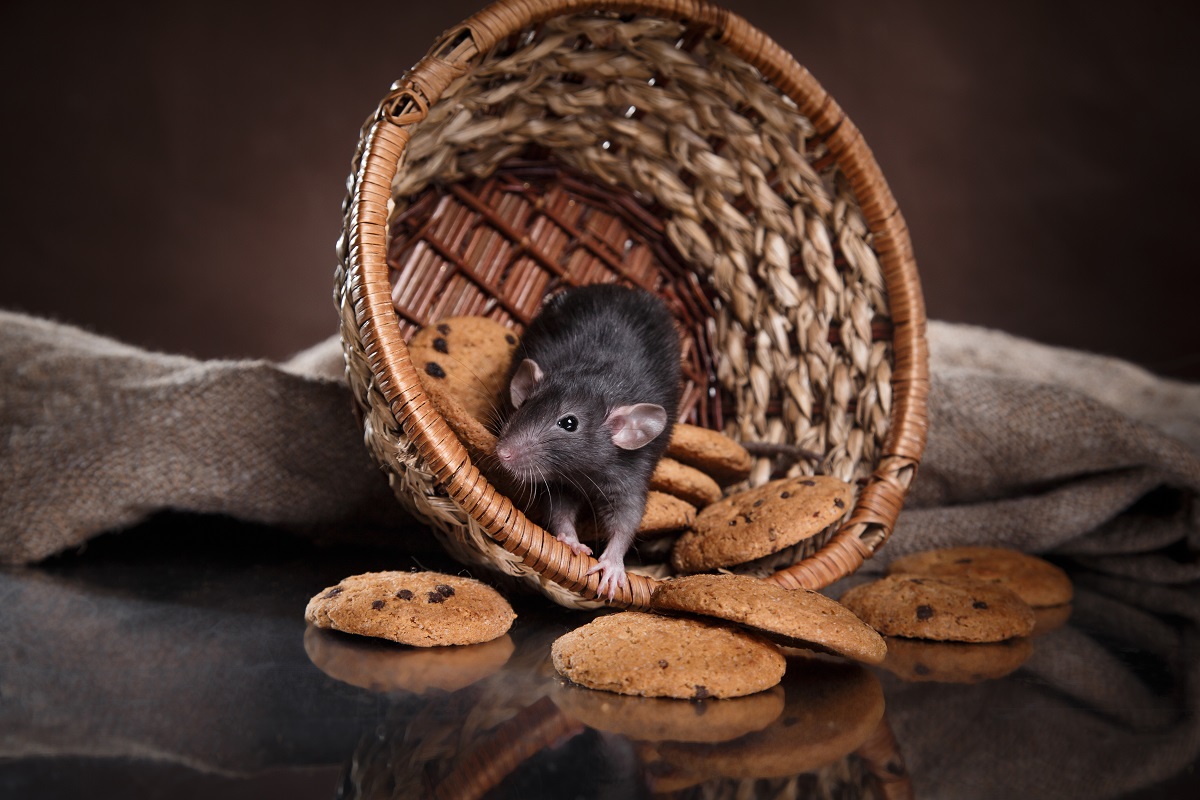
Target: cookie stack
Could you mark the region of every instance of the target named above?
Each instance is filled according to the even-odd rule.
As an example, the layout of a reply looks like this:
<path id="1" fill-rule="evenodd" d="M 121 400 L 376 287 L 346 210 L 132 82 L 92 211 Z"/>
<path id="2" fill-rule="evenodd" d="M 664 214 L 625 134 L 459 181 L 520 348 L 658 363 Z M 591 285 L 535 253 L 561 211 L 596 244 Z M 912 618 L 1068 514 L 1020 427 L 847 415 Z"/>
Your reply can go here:
<path id="1" fill-rule="evenodd" d="M 920 552 L 893 561 L 885 578 L 847 590 L 840 601 L 888 640 L 887 669 L 909 679 L 971 682 L 1011 673 L 1033 651 L 1027 637 L 1061 623 L 1068 617 L 1073 588 L 1065 572 L 1040 558 L 1009 549 L 985 547 L 959 547 Z"/>
<path id="2" fill-rule="evenodd" d="M 664 581 L 656 588 L 651 604 L 655 613 L 625 612 L 603 616 L 559 638 L 552 647 L 552 661 L 560 674 L 580 686 L 631 695 L 693 699 L 741 697 L 771 688 L 781 680 L 786 664 L 780 645 L 827 653 L 866 663 L 880 663 L 887 652 L 882 638 L 845 608 L 815 591 L 784 589 L 752 577 L 726 574 L 690 576 Z"/>

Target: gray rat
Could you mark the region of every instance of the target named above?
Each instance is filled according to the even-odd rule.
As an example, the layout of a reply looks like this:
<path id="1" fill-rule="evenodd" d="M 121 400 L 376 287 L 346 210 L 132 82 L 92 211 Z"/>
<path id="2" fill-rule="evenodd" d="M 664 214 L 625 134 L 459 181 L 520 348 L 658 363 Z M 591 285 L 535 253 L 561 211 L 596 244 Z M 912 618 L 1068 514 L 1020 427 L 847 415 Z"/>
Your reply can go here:
<path id="1" fill-rule="evenodd" d="M 538 501 L 550 531 L 577 554 L 591 554 L 591 549 L 577 539 L 576 522 L 581 512 L 591 513 L 608 542 L 598 563 L 587 573 L 600 572 L 598 595 L 612 597 L 626 582 L 624 556 L 631 545 L 644 512 L 649 479 L 667 444 L 676 415 L 680 391 L 680 343 L 671 314 L 658 296 L 643 290 L 608 284 L 570 288 L 548 301 L 526 330 L 516 350 L 508 382 L 511 407 L 502 422 L 495 451 L 498 464 Z"/>

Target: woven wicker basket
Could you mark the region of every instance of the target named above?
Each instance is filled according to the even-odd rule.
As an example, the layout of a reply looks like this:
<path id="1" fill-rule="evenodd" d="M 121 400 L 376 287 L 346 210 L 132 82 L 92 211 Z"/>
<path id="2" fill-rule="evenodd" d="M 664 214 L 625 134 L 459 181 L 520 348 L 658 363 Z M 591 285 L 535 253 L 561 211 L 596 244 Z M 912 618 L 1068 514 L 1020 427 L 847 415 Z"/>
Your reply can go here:
<path id="1" fill-rule="evenodd" d="M 928 390 L 923 299 L 905 223 L 868 147 L 833 99 L 780 47 L 738 16 L 699 1 L 501 0 L 452 29 L 390 91 L 364 125 L 349 184 L 335 289 L 349 381 L 360 408 L 366 442 L 404 505 L 431 525 L 455 557 L 530 581 L 562 605 L 595 605 L 597 576 L 586 575 L 593 559 L 574 555 L 491 486 L 425 395 L 405 342 L 416 327 L 450 315 L 479 314 L 520 328 L 535 313 L 544 295 L 564 285 L 617 280 L 650 288 L 669 302 L 684 334 L 687 383 L 681 418 L 724 431 L 739 440 L 814 452 L 815 462 L 760 458 L 749 482 L 761 483 L 783 470 L 832 474 L 859 485 L 858 498 L 835 531 L 757 566 L 763 576 L 788 587 L 820 588 L 855 570 L 889 537 L 924 448 Z M 646 608 L 656 579 L 632 573 L 613 605 Z"/>

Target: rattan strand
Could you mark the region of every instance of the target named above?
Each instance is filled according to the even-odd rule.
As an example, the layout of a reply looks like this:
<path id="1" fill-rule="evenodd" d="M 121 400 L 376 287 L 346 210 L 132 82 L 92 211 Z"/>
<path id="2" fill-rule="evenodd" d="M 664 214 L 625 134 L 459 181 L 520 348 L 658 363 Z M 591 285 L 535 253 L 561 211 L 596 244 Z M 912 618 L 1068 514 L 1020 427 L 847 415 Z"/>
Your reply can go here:
<path id="1" fill-rule="evenodd" d="M 792 441 L 828 454 L 823 470 L 850 477 L 876 463 L 849 523 L 820 550 L 776 579 L 809 585 L 845 575 L 888 536 L 924 444 L 925 361 L 922 300 L 904 222 L 861 135 L 814 80 L 774 43 L 733 15 L 703 3 L 649 1 L 642 3 L 498 3 L 451 32 L 396 88 L 365 127 L 349 198 L 338 279 L 349 379 L 364 405 L 364 431 L 373 454 L 392 469 L 393 486 L 399 494 L 422 488 L 412 468 L 437 456 L 433 470 L 457 485 L 444 487 L 451 496 L 474 497 L 479 478 L 459 479 L 454 471 L 466 461 L 461 446 L 436 425 L 412 424 L 413 405 L 424 407 L 419 385 L 400 380 L 409 359 L 387 303 L 386 236 L 379 223 L 393 197 L 406 197 L 425 183 L 481 173 L 534 138 L 588 173 L 650 193 L 676 215 L 667 231 L 674 245 L 706 271 L 725 301 L 716 320 L 718 341 L 731 346 L 750 337 L 755 351 L 743 362 L 730 352 L 721 380 L 739 402 L 735 432 L 749 438 Z M 551 20 L 520 54 L 534 63 L 550 56 L 571 57 L 576 51 L 555 52 L 555 44 L 585 35 L 592 43 L 632 45 L 642 33 L 673 24 L 656 18 L 562 17 L 567 12 L 608 8 L 689 20 L 675 29 L 704 52 L 705 68 L 663 39 L 647 44 L 655 70 L 678 69 L 674 78 L 709 85 L 715 72 L 738 76 L 739 101 L 753 109 L 769 155 L 787 173 L 783 185 L 820 188 L 821 179 L 805 159 L 778 146 L 797 136 L 772 130 L 810 124 L 848 185 L 848 193 L 835 192 L 830 208 L 781 205 L 762 169 L 742 158 L 740 188 L 717 154 L 704 155 L 686 133 L 694 123 L 719 124 L 731 145 L 750 125 L 725 105 L 660 109 L 638 96 L 647 115 L 670 112 L 675 160 L 694 158 L 717 183 L 697 203 L 675 173 L 651 169 L 633 157 L 625 164 L 604 148 L 568 149 L 581 125 L 544 123 L 546 111 L 576 116 L 587 94 L 547 96 L 540 114 L 532 114 L 523 86 L 503 86 L 480 55 L 537 19 Z M 552 577 L 576 589 L 582 566 L 560 556 L 562 547 L 499 499 L 502 511 L 484 513 L 489 520 L 504 519 L 508 528 L 485 531 L 536 571 L 555 564 Z M 465 86 L 491 79 L 492 101 L 508 91 L 518 125 L 504 130 L 505 116 L 455 115 Z M 811 425 L 811 398 L 803 390 L 805 380 L 845 413 L 854 401 L 863 428 L 852 428 L 827 411 L 828 431 Z M 511 138 L 498 148 L 459 156 L 439 147 L 456 135 L 479 142 L 498 132 Z M 478 521 L 442 502 L 425 485 L 428 508 L 449 524 L 479 531 Z M 814 287 L 810 304 L 799 304 L 786 253 L 795 248 Z M 893 332 L 891 344 L 871 343 L 869 309 L 889 306 Z M 781 419 L 765 412 L 772 374 L 788 389 Z M 848 362 L 838 362 L 828 348 L 830 321 L 839 318 Z M 755 277 L 788 314 L 767 314 L 764 326 L 755 324 L 765 310 Z M 838 267 L 862 288 L 867 301 L 849 305 Z M 721 196 L 735 191 L 754 207 L 754 223 Z M 606 52 L 585 67 L 614 70 L 627 64 Z M 835 265 L 826 218 L 847 264 Z M 431 136 L 426 129 L 442 110 L 443 136 Z M 621 604 L 640 604 L 644 587 L 637 584 Z M 753 266 L 736 255 L 757 249 L 764 257 Z M 729 51 L 696 35 L 707 28 Z M 402 154 L 406 162 L 395 187 L 389 184 Z M 866 376 L 857 388 L 850 377 L 851 364 Z M 775 93 L 776 86 L 796 104 L 800 117 Z M 445 80 L 475 60 L 466 78 Z M 512 134 L 523 123 L 525 139 Z"/>

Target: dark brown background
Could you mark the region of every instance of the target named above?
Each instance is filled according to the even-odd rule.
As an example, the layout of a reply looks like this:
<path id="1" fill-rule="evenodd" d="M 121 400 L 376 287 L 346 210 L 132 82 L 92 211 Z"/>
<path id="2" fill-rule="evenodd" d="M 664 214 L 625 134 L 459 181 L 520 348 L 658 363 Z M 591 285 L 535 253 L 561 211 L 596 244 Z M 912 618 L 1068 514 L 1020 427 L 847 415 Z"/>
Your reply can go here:
<path id="1" fill-rule="evenodd" d="M 253 2 L 242 4 L 134 4 L 7 2 L 0 13 L 0 66 L 6 84 L 0 138 L 5 166 L 0 238 L 8 252 L 0 286 L 0 306 L 53 317 L 143 346 L 207 357 L 285 356 L 335 331 L 331 278 L 344 183 L 359 124 L 396 77 L 428 49 L 440 32 L 481 7 L 482 0 L 423 2 Z M 1122 355 L 1164 374 L 1200 378 L 1200 336 L 1196 332 L 1195 186 L 1199 175 L 1195 14 L 1183 3 L 1056 2 L 1044 0 L 981 4 L 948 0 L 797 2 L 786 0 L 727 0 L 726 5 L 766 30 L 813 72 L 849 112 L 873 148 L 911 226 L 931 317 L 993 326 L 1053 343 Z"/>

